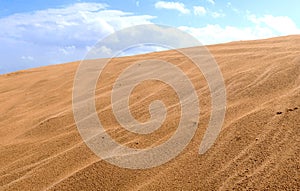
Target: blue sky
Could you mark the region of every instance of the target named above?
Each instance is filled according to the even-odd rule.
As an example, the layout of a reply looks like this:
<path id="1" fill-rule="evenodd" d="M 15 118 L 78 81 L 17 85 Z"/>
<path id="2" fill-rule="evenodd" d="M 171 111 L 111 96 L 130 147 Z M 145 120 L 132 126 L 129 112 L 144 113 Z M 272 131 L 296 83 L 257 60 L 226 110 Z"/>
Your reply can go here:
<path id="1" fill-rule="evenodd" d="M 300 34 L 300 26 L 299 1 L 293 0 L 275 0 L 271 1 L 263 0 L 246 1 L 242 0 L 176 0 L 170 1 L 148 0 L 141 1 L 133 0 L 98 0 L 90 1 L 54 0 L 50 1 L 38 0 L 27 1 L 21 0 L 0 0 L 0 53 L 1 57 L 0 74 L 6 73 L 18 70 L 52 64 L 81 60 L 97 41 L 115 31 L 138 24 L 152 23 L 173 26 L 191 34 L 204 44 L 211 44 L 242 40 L 248 40 L 295 34 Z"/>

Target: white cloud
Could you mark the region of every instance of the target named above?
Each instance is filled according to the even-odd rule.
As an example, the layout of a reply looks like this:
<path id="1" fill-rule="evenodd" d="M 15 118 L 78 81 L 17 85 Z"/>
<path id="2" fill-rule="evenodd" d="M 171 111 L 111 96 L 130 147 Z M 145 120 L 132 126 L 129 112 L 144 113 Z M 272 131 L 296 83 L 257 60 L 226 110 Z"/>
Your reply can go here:
<path id="1" fill-rule="evenodd" d="M 201 16 L 206 14 L 207 12 L 205 8 L 201 6 L 194 6 L 193 8 L 194 12 L 194 16 L 195 15 Z"/>
<path id="2" fill-rule="evenodd" d="M 219 18 L 227 16 L 222 12 L 211 12 L 211 16 L 214 18 Z"/>
<path id="3" fill-rule="evenodd" d="M 230 26 L 222 27 L 219 25 L 207 25 L 207 26 L 199 28 L 182 26 L 178 28 L 189 33 L 195 37 L 202 43 L 206 45 L 233 41 L 242 40 L 249 40 L 263 38 L 270 36 L 273 34 L 271 30 L 264 28 L 251 28 L 249 27 L 245 28 L 241 28 Z"/>
<path id="4" fill-rule="evenodd" d="M 186 8 L 184 4 L 179 2 L 169 2 L 163 1 L 159 1 L 155 3 L 155 8 L 159 9 L 163 9 L 176 10 L 183 14 L 189 14 L 190 12 L 190 10 Z"/>
<path id="5" fill-rule="evenodd" d="M 111 54 L 113 54 L 113 50 L 110 48 L 104 45 L 100 45 L 100 47 L 94 46 L 95 47 L 89 46 L 86 47 L 87 51 L 89 51 L 89 57 L 91 57 L 98 58 L 99 56 L 100 55 L 104 57 L 108 57 L 115 56 Z"/>
<path id="6" fill-rule="evenodd" d="M 189 33 L 198 39 L 202 43 L 206 45 L 209 44 L 213 44 L 233 41 L 246 40 L 250 40 L 268 38 L 280 35 L 300 34 L 300 30 L 292 20 L 288 17 L 284 17 L 280 16 L 276 17 L 275 16 L 267 15 L 262 17 L 258 17 L 254 15 L 249 15 L 248 18 L 251 23 L 254 26 L 244 27 L 227 26 L 223 27 L 219 25 L 207 25 L 204 27 L 199 27 L 201 28 L 182 26 L 178 28 Z"/>
<path id="7" fill-rule="evenodd" d="M 149 24 L 156 17 L 149 15 L 136 15 L 133 13 L 116 10 L 109 10 L 107 4 L 95 3 L 78 3 L 61 8 L 41 10 L 28 13 L 23 13 L 15 14 L 5 17 L 0 18 L 0 41 L 1 45 L 0 50 L 2 60 L 7 63 L 4 69 L 1 69 L 0 73 L 12 71 L 18 69 L 24 69 L 24 66 L 33 67 L 55 63 L 59 63 L 82 59 L 87 51 L 86 47 L 94 45 L 99 40 L 109 34 L 117 30 L 138 24 Z M 35 59 L 33 60 L 23 55 L 30 55 Z"/>
<path id="8" fill-rule="evenodd" d="M 21 59 L 27 61 L 33 61 L 35 59 L 31 56 L 22 56 Z"/>
<path id="9" fill-rule="evenodd" d="M 258 17 L 255 15 L 248 15 L 248 19 L 254 23 L 258 25 L 264 25 L 272 29 L 277 32 L 281 35 L 292 34 L 296 34 L 300 33 L 300 28 L 299 30 L 293 20 L 286 16 L 278 16 L 266 15 L 262 17 Z"/>
<path id="10" fill-rule="evenodd" d="M 119 56 L 129 56 L 137 54 L 143 54 L 151 52 L 155 52 L 167 50 L 166 48 L 157 46 L 141 45 L 140 46 L 134 47 L 130 49 L 126 50 L 122 52 L 121 52 Z"/>
<path id="11" fill-rule="evenodd" d="M 209 2 L 211 4 L 215 5 L 215 1 L 213 0 L 207 0 L 207 2 Z"/>
<path id="12" fill-rule="evenodd" d="M 198 16 L 209 15 L 214 18 L 219 18 L 227 16 L 225 14 L 225 12 L 224 14 L 222 10 L 217 11 L 219 12 L 215 11 L 212 11 L 202 6 L 194 6 L 193 9 L 194 15 Z"/>
<path id="13" fill-rule="evenodd" d="M 73 54 L 76 48 L 75 46 L 66 46 L 62 48 L 59 48 L 59 52 L 60 50 L 64 55 L 68 55 Z"/>
<path id="14" fill-rule="evenodd" d="M 155 17 L 148 15 L 135 15 L 132 13 L 124 12 L 116 10 L 105 10 L 106 5 L 95 3 L 78 3 L 68 7 L 57 9 L 50 9 L 28 13 L 16 14 L 0 19 L 0 27 L 1 25 L 0 36 L 2 37 L 42 44 L 46 44 L 70 46 L 72 43 L 76 42 L 77 44 L 94 43 L 100 38 L 117 30 L 123 28 L 137 24 L 152 23 L 149 21 Z"/>

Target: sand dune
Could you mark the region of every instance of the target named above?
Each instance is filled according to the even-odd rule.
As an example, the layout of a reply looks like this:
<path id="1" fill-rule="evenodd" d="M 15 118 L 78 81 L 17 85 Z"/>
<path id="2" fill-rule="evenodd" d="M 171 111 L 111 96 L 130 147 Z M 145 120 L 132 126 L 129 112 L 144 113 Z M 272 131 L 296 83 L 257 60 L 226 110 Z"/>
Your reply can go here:
<path id="1" fill-rule="evenodd" d="M 212 148 L 202 156 L 197 153 L 210 116 L 210 104 L 209 91 L 205 79 L 197 74 L 183 56 L 174 51 L 162 52 L 114 59 L 107 68 L 107 72 L 99 80 L 96 93 L 96 102 L 98 114 L 109 134 L 117 141 L 131 147 L 142 148 L 160 144 L 169 138 L 177 127 L 179 116 L 178 99 L 170 87 L 158 82 L 147 81 L 135 88 L 130 99 L 130 106 L 133 116 L 140 121 L 146 121 L 150 117 L 147 106 L 152 100 L 159 99 L 166 103 L 168 110 L 168 117 L 159 130 L 151 135 L 137 135 L 121 129 L 111 114 L 110 97 L 112 83 L 118 76 L 122 68 L 135 61 L 144 59 L 159 58 L 172 62 L 182 68 L 194 83 L 200 98 L 200 119 L 197 131 L 190 144 L 174 159 L 163 165 L 145 170 L 133 170 L 118 167 L 98 158 L 84 143 L 77 130 L 73 116 L 72 105 L 72 92 L 74 76 L 79 62 L 44 67 L 12 73 L 0 76 L 0 190 L 300 190 L 300 44 L 300 36 L 296 35 L 263 40 L 234 42 L 225 44 L 207 46 L 216 60 L 224 76 L 227 94 L 227 109 L 225 121 L 221 133 Z"/>

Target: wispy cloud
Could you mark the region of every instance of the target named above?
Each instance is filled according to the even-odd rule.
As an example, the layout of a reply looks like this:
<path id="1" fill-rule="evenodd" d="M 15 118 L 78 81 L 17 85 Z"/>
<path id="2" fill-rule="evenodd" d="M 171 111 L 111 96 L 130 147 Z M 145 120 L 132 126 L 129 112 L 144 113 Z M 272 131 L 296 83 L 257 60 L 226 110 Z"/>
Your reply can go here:
<path id="1" fill-rule="evenodd" d="M 233 6 L 231 2 L 227 2 L 226 7 L 230 9 L 234 12 L 236 13 L 240 13 L 240 11 L 236 8 Z"/>
<path id="2" fill-rule="evenodd" d="M 201 16 L 206 14 L 207 12 L 205 8 L 201 6 L 195 6 L 193 7 L 194 15 L 196 15 Z"/>
<path id="3" fill-rule="evenodd" d="M 21 59 L 27 61 L 33 61 L 35 59 L 31 56 L 21 56 Z"/>
<path id="4" fill-rule="evenodd" d="M 212 12 L 210 13 L 213 18 L 219 18 L 224 17 L 227 15 L 221 11 L 214 11 L 216 12 Z"/>
<path id="5" fill-rule="evenodd" d="M 163 9 L 176 10 L 183 14 L 189 14 L 190 12 L 190 10 L 186 8 L 184 4 L 179 2 L 171 2 L 163 1 L 159 1 L 155 3 L 155 8 L 159 9 Z"/>
<path id="6" fill-rule="evenodd" d="M 215 5 L 215 1 L 213 0 L 206 0 L 207 2 L 213 5 Z"/>

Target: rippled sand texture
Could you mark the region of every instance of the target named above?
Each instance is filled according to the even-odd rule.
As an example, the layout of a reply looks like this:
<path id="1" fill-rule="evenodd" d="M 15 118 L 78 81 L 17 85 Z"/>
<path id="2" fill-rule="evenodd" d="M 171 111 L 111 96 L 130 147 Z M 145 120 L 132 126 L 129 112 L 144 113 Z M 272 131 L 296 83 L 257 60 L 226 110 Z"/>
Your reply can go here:
<path id="1" fill-rule="evenodd" d="M 145 81 L 134 89 L 130 98 L 130 107 L 132 114 L 137 120 L 144 122 L 149 119 L 148 105 L 152 100 L 161 99 L 168 108 L 167 118 L 160 129 L 149 135 L 137 135 L 127 131 L 120 127 L 111 112 L 110 95 L 112 85 L 124 67 L 138 60 L 158 58 L 171 62 L 181 68 L 193 82 L 200 99 L 200 119 L 197 132 L 191 142 L 176 158 L 161 166 L 146 170 L 133 170 L 120 168 L 100 159 L 85 145 L 76 128 L 72 110 L 72 94 L 73 82 L 78 62 L 26 70 L 0 76 L 0 190 L 234 190 L 300 190 L 300 46 L 300 35 L 263 40 L 227 43 L 208 47 L 219 65 L 224 76 L 227 94 L 227 112 L 221 133 L 212 148 L 202 156 L 198 154 L 199 145 L 205 132 L 210 115 L 211 100 L 206 81 L 183 56 L 174 51 L 160 52 L 144 55 L 120 58 L 112 60 L 99 79 L 96 92 L 96 102 L 98 115 L 108 133 L 119 143 L 136 148 L 152 147 L 161 144 L 172 136 L 177 127 L 180 116 L 179 100 L 172 88 L 158 81 Z"/>

